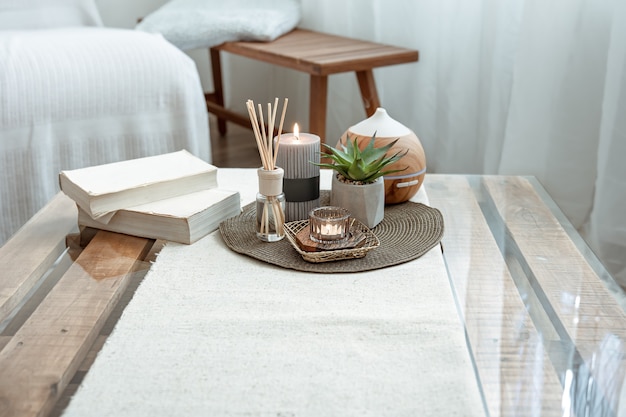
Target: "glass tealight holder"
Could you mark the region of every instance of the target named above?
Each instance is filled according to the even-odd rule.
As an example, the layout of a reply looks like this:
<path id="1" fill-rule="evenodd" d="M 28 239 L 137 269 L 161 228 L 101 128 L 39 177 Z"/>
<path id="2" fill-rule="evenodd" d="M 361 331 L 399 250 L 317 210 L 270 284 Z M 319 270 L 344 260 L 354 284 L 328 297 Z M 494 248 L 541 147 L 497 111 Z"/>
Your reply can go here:
<path id="1" fill-rule="evenodd" d="M 320 243 L 340 243 L 348 240 L 350 229 L 350 212 L 344 208 L 331 206 L 324 206 L 313 209 L 309 214 L 310 239 L 315 242 Z"/>

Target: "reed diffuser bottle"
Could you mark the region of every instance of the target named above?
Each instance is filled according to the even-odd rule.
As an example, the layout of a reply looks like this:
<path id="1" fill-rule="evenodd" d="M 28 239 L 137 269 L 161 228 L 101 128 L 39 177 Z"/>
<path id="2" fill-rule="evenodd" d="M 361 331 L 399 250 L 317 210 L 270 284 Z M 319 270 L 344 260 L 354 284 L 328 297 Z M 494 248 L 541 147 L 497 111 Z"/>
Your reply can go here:
<path id="1" fill-rule="evenodd" d="M 259 239 L 268 242 L 272 242 L 280 240 L 285 236 L 284 232 L 285 214 L 285 196 L 282 189 L 284 172 L 279 166 L 272 170 L 268 170 L 261 168 L 258 169 L 258 179 L 259 191 L 256 197 L 256 234 Z"/>
<path id="2" fill-rule="evenodd" d="M 268 103 L 267 108 L 267 133 L 263 115 L 262 105 L 258 104 L 258 118 L 254 104 L 251 99 L 246 102 L 262 165 L 258 170 L 259 191 L 256 197 L 256 234 L 259 239 L 266 242 L 274 242 L 283 239 L 285 235 L 284 229 L 285 219 L 285 196 L 283 192 L 283 184 L 284 170 L 276 165 L 276 161 L 288 99 L 285 99 L 278 131 L 278 138 L 274 146 L 273 135 L 278 105 L 278 98 L 276 98 L 274 104 Z"/>

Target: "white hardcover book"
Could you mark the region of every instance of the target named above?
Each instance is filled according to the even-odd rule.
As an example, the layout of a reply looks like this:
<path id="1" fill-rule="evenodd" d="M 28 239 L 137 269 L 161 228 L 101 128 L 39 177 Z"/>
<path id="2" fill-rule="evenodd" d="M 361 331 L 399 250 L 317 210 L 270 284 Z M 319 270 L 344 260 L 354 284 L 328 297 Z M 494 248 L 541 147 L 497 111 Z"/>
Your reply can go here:
<path id="1" fill-rule="evenodd" d="M 165 240 L 188 244 L 193 243 L 216 229 L 222 221 L 241 213 L 240 196 L 238 192 L 213 188 L 167 199 L 118 210 L 111 218 L 108 223 L 103 223 L 90 217 L 86 212 L 79 207 L 78 212 L 78 226 L 84 226 L 142 237 Z"/>
<path id="2" fill-rule="evenodd" d="M 217 187 L 217 168 L 184 150 L 176 152 L 72 170 L 63 170 L 59 175 L 59 182 L 62 191 L 76 202 L 79 207 L 95 219 L 102 218 L 105 223 L 108 219 L 107 214 L 122 209 L 148 203 L 198 191 Z"/>

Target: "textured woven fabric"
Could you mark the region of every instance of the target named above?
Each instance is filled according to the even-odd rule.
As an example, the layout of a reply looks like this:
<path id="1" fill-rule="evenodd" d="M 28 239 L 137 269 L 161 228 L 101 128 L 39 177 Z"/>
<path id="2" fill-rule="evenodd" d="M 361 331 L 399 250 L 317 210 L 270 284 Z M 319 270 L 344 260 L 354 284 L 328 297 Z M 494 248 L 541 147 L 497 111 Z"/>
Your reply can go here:
<path id="1" fill-rule="evenodd" d="M 315 274 L 283 269 L 228 250 L 217 231 L 192 245 L 167 244 L 139 287 L 63 416 L 266 416 L 484 416 L 484 412 L 467 348 L 463 329 L 450 288 L 441 253 L 437 247 L 415 261 L 380 270 L 349 274 Z M 250 201 L 256 187 L 254 170 L 219 170 L 218 177 L 221 186 L 240 190 L 244 205 Z M 329 185 L 329 175 L 322 173 L 323 187 Z M 427 202 L 424 192 L 419 192 L 420 201 Z"/>
<path id="2" fill-rule="evenodd" d="M 208 118 L 196 66 L 190 58 L 159 36 L 130 30 L 95 28 L 72 28 L 34 31 L 0 31 L 0 212 L 0 244 L 10 236 L 58 191 L 58 174 L 63 169 L 71 169 L 185 149 L 210 162 Z"/>
<path id="3" fill-rule="evenodd" d="M 386 206 L 384 220 L 372 230 L 380 241 L 380 246 L 370 252 L 363 258 L 316 264 L 305 261 L 292 247 L 287 238 L 272 245 L 265 244 L 257 239 L 249 239 L 255 233 L 256 213 L 254 203 L 245 207 L 241 215 L 224 221 L 220 226 L 220 231 L 227 246 L 237 252 L 276 265 L 301 271 L 324 273 L 354 272 L 371 270 L 399 264 L 415 259 L 427 252 L 441 240 L 444 230 L 443 217 L 439 211 L 424 204 L 410 201 L 402 204 Z M 320 205 L 327 205 L 329 201 L 329 191 L 323 191 L 320 197 Z"/>
<path id="4" fill-rule="evenodd" d="M 300 20 L 301 14 L 299 1 L 293 0 L 172 0 L 145 18 L 137 25 L 137 29 L 151 32 L 160 33 L 170 42 L 183 50 L 212 47 L 228 41 L 246 40 L 271 41 L 295 28 Z"/>

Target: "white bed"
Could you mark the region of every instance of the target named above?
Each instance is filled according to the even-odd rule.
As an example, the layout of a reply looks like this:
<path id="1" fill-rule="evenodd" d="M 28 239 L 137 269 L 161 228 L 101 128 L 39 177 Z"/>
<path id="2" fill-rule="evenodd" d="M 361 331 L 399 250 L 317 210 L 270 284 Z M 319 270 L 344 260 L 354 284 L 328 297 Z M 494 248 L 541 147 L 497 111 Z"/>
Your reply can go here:
<path id="1" fill-rule="evenodd" d="M 0 17 L 0 211 L 0 246 L 58 191 L 58 173 L 63 170 L 185 149 L 211 163 L 208 119 L 197 69 L 190 58 L 158 35 L 132 30 L 79 26 L 33 30 L 3 30 Z M 0 0 L 0 16 L 7 11 L 2 9 L 4 0 Z"/>

